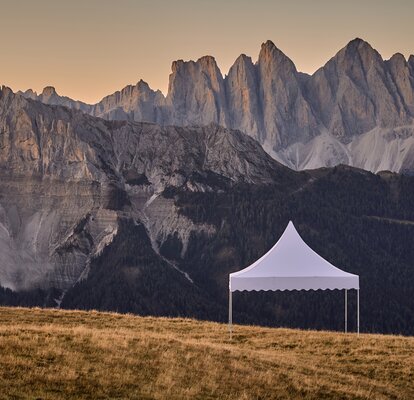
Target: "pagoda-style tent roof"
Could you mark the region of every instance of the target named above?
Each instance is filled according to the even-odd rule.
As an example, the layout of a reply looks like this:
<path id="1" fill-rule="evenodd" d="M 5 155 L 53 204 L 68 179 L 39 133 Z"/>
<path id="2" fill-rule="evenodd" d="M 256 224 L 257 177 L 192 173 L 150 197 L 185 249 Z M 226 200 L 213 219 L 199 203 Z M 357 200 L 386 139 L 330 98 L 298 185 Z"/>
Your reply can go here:
<path id="1" fill-rule="evenodd" d="M 240 271 L 230 274 L 230 291 L 274 290 L 294 290 L 359 289 L 359 277 L 341 270 L 327 261 L 310 248 L 299 235 L 291 221 L 278 241 L 265 255 L 248 267 Z"/>
<path id="2" fill-rule="evenodd" d="M 315 290 L 340 289 L 345 290 L 345 333 L 347 329 L 347 289 L 357 289 L 357 329 L 359 334 L 359 276 L 344 271 L 336 267 L 319 255 L 305 243 L 296 230 L 291 220 L 284 232 L 276 244 L 264 255 L 250 266 L 237 272 L 230 274 L 229 279 L 229 324 L 231 333 L 232 315 L 232 292 L 239 291 Z"/>

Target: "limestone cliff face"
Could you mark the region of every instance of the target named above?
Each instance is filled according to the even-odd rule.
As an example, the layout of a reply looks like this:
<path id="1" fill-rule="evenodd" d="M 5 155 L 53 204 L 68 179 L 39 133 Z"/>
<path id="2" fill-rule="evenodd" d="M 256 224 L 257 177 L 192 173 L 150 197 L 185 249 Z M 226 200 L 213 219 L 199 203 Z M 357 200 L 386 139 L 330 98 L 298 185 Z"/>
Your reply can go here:
<path id="1" fill-rule="evenodd" d="M 24 92 L 17 92 L 27 98 L 34 100 L 38 100 L 46 104 L 53 105 L 59 105 L 69 107 L 75 109 L 81 110 L 87 113 L 91 113 L 93 109 L 92 106 L 83 102 L 75 100 L 65 96 L 61 96 L 56 92 L 55 88 L 51 86 L 46 86 L 43 90 L 39 95 L 37 93 L 30 89 Z"/>
<path id="2" fill-rule="evenodd" d="M 259 95 L 261 99 L 265 133 L 264 140 L 272 146 L 275 151 L 297 141 L 305 141 L 314 136 L 318 133 L 318 124 L 312 112 L 311 108 L 303 96 L 302 89 L 298 74 L 292 61 L 270 41 L 268 41 L 262 45 L 257 64 L 260 84 Z"/>
<path id="3" fill-rule="evenodd" d="M 249 132 L 250 135 L 260 141 L 265 138 L 265 133 L 263 121 L 262 104 L 259 94 L 259 78 L 257 70 L 250 57 L 245 55 L 241 55 L 230 69 L 225 81 L 228 104 L 228 122 L 232 127 L 236 127 L 244 132 Z"/>
<path id="4" fill-rule="evenodd" d="M 390 76 L 390 88 L 391 92 L 395 93 L 396 100 L 399 106 L 399 110 L 400 116 L 402 116 L 408 120 L 410 116 L 414 116 L 414 92 L 413 88 L 414 84 L 414 71 L 410 70 L 410 66 L 402 54 L 398 53 L 393 55 L 390 60 L 386 62 Z"/>
<path id="5" fill-rule="evenodd" d="M 324 125 L 334 137 L 348 139 L 369 131 L 376 127 L 389 128 L 412 123 L 413 114 L 409 110 L 414 105 L 412 97 L 413 89 L 409 81 L 407 64 L 405 60 L 395 56 L 388 62 L 384 62 L 379 53 L 372 48 L 369 44 L 359 39 L 355 39 L 351 42 L 310 78 L 307 87 L 314 108 L 321 118 Z"/>
<path id="6" fill-rule="evenodd" d="M 223 78 L 214 58 L 210 56 L 205 56 L 195 62 L 191 61 L 187 62 L 180 60 L 173 62 L 172 67 L 172 73 L 170 76 L 168 95 L 166 101 L 171 111 L 171 113 L 168 123 L 181 126 L 194 125 L 206 125 L 213 122 L 228 127 L 227 108 L 225 90 Z"/>
<path id="7" fill-rule="evenodd" d="M 106 121 L 66 107 L 47 105 L 13 93 L 10 89 L 3 87 L 0 91 L 0 251 L 2 258 L 0 265 L 0 285 L 16 290 L 53 287 L 64 291 L 88 274 L 89 265 L 117 235 L 120 219 L 144 225 L 156 253 L 172 235 L 180 240 L 184 255 L 191 235 L 201 233 L 209 235 L 215 230 L 207 225 L 198 225 L 180 215 L 173 201 L 163 199 L 163 191 L 171 186 L 193 191 L 208 191 L 222 189 L 238 183 L 268 184 L 295 174 L 276 162 L 264 152 L 258 143 L 243 133 L 214 125 L 193 128 L 165 127 L 153 124 L 124 121 Z"/>
<path id="8" fill-rule="evenodd" d="M 152 90 L 145 82 L 141 81 L 109 96 L 92 106 L 57 95 L 53 88 L 46 88 L 40 96 L 30 90 L 24 93 L 26 97 L 43 101 L 48 104 L 64 105 L 106 119 L 154 122 L 158 124 L 180 126 L 218 124 L 224 127 L 241 130 L 257 140 L 272 157 L 295 169 L 310 168 L 334 165 L 342 163 L 375 171 L 382 167 L 394 171 L 411 170 L 414 162 L 408 160 L 413 151 L 411 138 L 414 134 L 414 55 L 407 60 L 400 54 L 396 54 L 389 60 L 383 60 L 380 54 L 362 39 L 354 39 L 311 76 L 299 73 L 291 60 L 270 41 L 263 43 L 256 63 L 243 54 L 239 57 L 224 78 L 212 56 L 205 56 L 196 61 L 175 61 L 172 65 L 168 93 L 165 98 L 161 92 Z M 372 152 L 370 148 L 376 148 L 378 152 Z"/>
<path id="9" fill-rule="evenodd" d="M 106 97 L 93 107 L 90 112 L 92 115 L 111 120 L 127 120 L 147 122 L 163 123 L 167 119 L 163 110 L 165 107 L 165 99 L 160 91 L 153 91 L 146 82 L 141 80 L 134 86 L 130 85 L 118 92 Z"/>
<path id="10" fill-rule="evenodd" d="M 414 76 L 414 55 L 411 55 L 408 60 L 408 64 L 410 73 L 410 79 L 413 86 L 413 81 L 412 77 Z"/>

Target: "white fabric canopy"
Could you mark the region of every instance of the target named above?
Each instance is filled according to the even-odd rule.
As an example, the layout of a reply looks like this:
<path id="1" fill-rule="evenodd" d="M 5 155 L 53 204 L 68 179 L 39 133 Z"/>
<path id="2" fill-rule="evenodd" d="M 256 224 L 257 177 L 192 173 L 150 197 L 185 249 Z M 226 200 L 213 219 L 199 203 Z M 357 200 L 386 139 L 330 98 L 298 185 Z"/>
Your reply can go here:
<path id="1" fill-rule="evenodd" d="M 279 240 L 265 255 L 248 267 L 240 271 L 230 274 L 229 279 L 229 323 L 230 339 L 232 335 L 232 292 L 236 291 L 285 290 L 308 290 L 345 289 L 345 317 L 344 322 L 345 332 L 347 332 L 347 289 L 357 289 L 357 329 L 358 335 L 360 326 L 359 311 L 359 276 L 345 272 L 334 266 L 311 249 L 302 239 L 296 230 L 291 220 Z"/>
<path id="2" fill-rule="evenodd" d="M 304 242 L 296 230 L 291 220 L 286 229 L 278 241 L 264 256 L 248 267 L 240 271 L 230 274 L 229 283 L 229 288 L 231 292 L 237 291 L 282 290 L 359 289 L 359 276 L 345 272 L 334 266 L 316 253 Z"/>

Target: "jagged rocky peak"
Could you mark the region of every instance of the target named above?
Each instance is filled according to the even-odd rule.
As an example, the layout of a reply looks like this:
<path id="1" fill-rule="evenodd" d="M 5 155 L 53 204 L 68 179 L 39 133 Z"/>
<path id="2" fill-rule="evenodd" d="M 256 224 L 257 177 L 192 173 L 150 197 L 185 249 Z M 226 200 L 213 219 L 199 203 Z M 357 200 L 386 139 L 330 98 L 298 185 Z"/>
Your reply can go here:
<path id="1" fill-rule="evenodd" d="M 233 68 L 240 68 L 238 67 L 246 68 L 250 69 L 254 66 L 251 57 L 246 55 L 247 54 L 242 53 L 235 61 L 230 70 Z"/>
<path id="2" fill-rule="evenodd" d="M 195 61 L 193 60 L 185 61 L 182 59 L 176 60 L 172 62 L 172 73 L 177 73 L 181 71 L 182 70 L 186 70 L 189 68 L 193 68 L 197 66 L 201 66 L 205 69 L 213 68 L 212 69 L 218 68 L 217 65 L 216 61 L 214 57 L 209 55 L 206 55 L 201 57 Z"/>
<path id="3" fill-rule="evenodd" d="M 356 38 L 352 40 L 342 49 L 349 54 L 353 54 L 358 53 L 362 55 L 374 56 L 378 56 L 382 61 L 382 58 L 378 51 L 373 48 L 368 42 L 360 38 Z"/>
<path id="4" fill-rule="evenodd" d="M 392 80 L 397 89 L 395 96 L 398 102 L 398 109 L 400 116 L 409 121 L 409 116 L 414 117 L 414 75 L 410 68 L 410 67 L 405 58 L 401 53 L 396 53 L 385 63 L 388 67 Z"/>
<path id="5" fill-rule="evenodd" d="M 268 41 L 262 43 L 260 52 L 263 54 L 275 53 L 279 52 L 283 54 L 276 46 L 273 41 L 269 40 L 266 40 Z"/>
<path id="6" fill-rule="evenodd" d="M 129 85 L 118 91 L 104 98 L 93 107 L 91 114 L 109 120 L 127 120 L 162 123 L 164 122 L 161 107 L 164 107 L 165 99 L 161 92 L 152 90 L 146 81 L 140 80 L 134 85 Z"/>
<path id="7" fill-rule="evenodd" d="M 57 95 L 57 93 L 55 87 L 51 86 L 46 86 L 43 90 L 41 94 L 42 96 L 49 97 L 53 95 Z"/>
<path id="8" fill-rule="evenodd" d="M 360 51 L 364 52 L 365 51 L 370 52 L 375 51 L 370 44 L 366 41 L 358 37 L 356 37 L 356 38 L 350 41 L 344 48 L 348 51 L 356 51 L 360 52 Z"/>
<path id="9" fill-rule="evenodd" d="M 229 123 L 232 128 L 236 128 L 248 133 L 253 137 L 259 140 L 263 134 L 263 122 L 261 106 L 259 98 L 259 85 L 256 65 L 253 64 L 252 59 L 244 54 L 237 58 L 235 62 L 231 67 L 225 80 L 226 92 L 228 107 L 228 113 Z"/>
<path id="10" fill-rule="evenodd" d="M 179 60 L 172 63 L 172 73 L 170 74 L 167 101 L 171 111 L 170 119 L 169 123 L 180 125 L 205 125 L 212 122 L 227 126 L 226 103 L 224 84 L 224 80 L 214 58 L 210 56 L 200 57 L 196 62 Z"/>
<path id="11" fill-rule="evenodd" d="M 29 89 L 24 92 L 18 92 L 18 94 L 22 94 L 24 97 L 29 98 L 35 100 L 36 100 L 38 96 L 36 92 L 31 89 Z"/>
<path id="12" fill-rule="evenodd" d="M 279 73 L 296 73 L 297 71 L 295 66 L 292 60 L 281 51 L 272 41 L 269 40 L 262 44 L 257 63 L 260 65 L 262 64 L 267 66 L 272 69 L 277 68 L 279 69 Z"/>
<path id="13" fill-rule="evenodd" d="M 127 101 L 130 100 L 125 97 L 132 96 L 136 98 L 142 96 L 147 96 L 156 92 L 151 89 L 147 82 L 146 82 L 141 79 L 134 85 L 128 85 L 121 90 L 116 92 L 112 95 L 104 97 L 101 102 L 113 101 L 115 99 L 118 101 L 123 101 L 123 100 Z"/>
<path id="14" fill-rule="evenodd" d="M 60 105 L 66 105 L 65 102 L 65 98 L 60 96 L 59 95 L 56 91 L 55 87 L 51 86 L 46 86 L 38 97 L 41 101 L 47 104 Z"/>
<path id="15" fill-rule="evenodd" d="M 253 77 L 257 78 L 257 66 L 253 62 L 251 57 L 244 54 L 241 54 L 235 61 L 233 65 L 230 68 L 227 75 L 226 74 L 225 80 L 231 80 L 234 86 L 236 81 L 241 84 L 246 83 L 246 81 Z"/>
<path id="16" fill-rule="evenodd" d="M 15 107 L 19 107 L 23 106 L 26 102 L 26 98 L 19 94 L 15 94 L 10 87 L 3 85 L 0 88 L 0 118 L 4 118 L 5 114 L 9 108 L 12 109 Z"/>
<path id="17" fill-rule="evenodd" d="M 231 96 L 233 91 L 239 91 L 241 95 L 247 96 L 247 92 L 254 90 L 257 83 L 257 77 L 256 68 L 252 61 L 251 57 L 242 54 L 237 58 L 235 62 L 230 68 L 225 80 L 227 84 L 227 90 Z"/>
<path id="18" fill-rule="evenodd" d="M 5 85 L 3 85 L 0 87 L 0 91 L 4 96 L 12 94 L 14 95 L 14 94 L 11 88 Z"/>
<path id="19" fill-rule="evenodd" d="M 53 105 L 60 105 L 75 109 L 80 110 L 87 113 L 91 113 L 92 106 L 83 102 L 75 100 L 65 96 L 61 96 L 57 93 L 55 88 L 52 86 L 46 86 L 43 90 L 39 95 L 37 93 L 30 89 L 24 92 L 17 92 L 27 98 L 34 100 L 40 101 L 46 104 Z"/>
<path id="20" fill-rule="evenodd" d="M 201 71 L 206 74 L 211 84 L 212 89 L 216 92 L 222 94 L 219 92 L 224 92 L 223 85 L 223 76 L 218 66 L 214 57 L 207 55 L 198 59 L 197 62 L 201 67 Z"/>
<path id="21" fill-rule="evenodd" d="M 395 53 L 388 61 L 389 64 L 400 67 L 405 67 L 407 64 L 407 62 L 403 54 L 399 53 Z"/>
<path id="22" fill-rule="evenodd" d="M 140 93 L 153 93 L 157 92 L 152 89 L 147 82 L 142 79 L 140 79 L 134 86 L 130 85 L 126 87 L 130 87 L 135 89 L 134 90 Z"/>
<path id="23" fill-rule="evenodd" d="M 382 68 L 383 60 L 380 54 L 367 42 L 359 38 L 356 38 L 348 43 L 343 49 L 338 52 L 332 60 L 336 62 L 338 69 L 343 71 L 350 75 L 354 74 L 357 79 L 363 79 L 364 75 L 360 75 L 368 72 L 371 68 L 376 67 Z"/>
<path id="24" fill-rule="evenodd" d="M 137 82 L 136 86 L 140 88 L 150 89 L 150 88 L 147 82 L 146 82 L 142 79 L 141 79 Z"/>
<path id="25" fill-rule="evenodd" d="M 323 123 L 329 132 L 335 137 L 345 142 L 349 141 L 353 136 L 368 132 L 377 126 L 384 127 L 397 126 L 402 123 L 409 123 L 403 102 L 395 87 L 397 85 L 389 75 L 387 67 L 380 54 L 368 43 L 358 38 L 351 41 L 320 69 L 312 76 L 307 86 L 307 91 L 313 107 L 321 117 Z"/>
<path id="26" fill-rule="evenodd" d="M 173 74 L 176 73 L 181 70 L 181 69 L 185 62 L 183 59 L 178 59 L 180 60 L 175 60 L 173 61 L 171 66 L 171 70 Z M 194 62 L 193 60 L 192 62 Z"/>
<path id="27" fill-rule="evenodd" d="M 411 75 L 410 66 L 403 54 L 399 53 L 395 53 L 389 60 L 385 61 L 385 63 L 393 78 L 396 83 L 401 90 L 401 86 L 408 86 L 411 90 L 411 85 L 410 81 Z M 404 91 L 408 89 L 402 89 Z"/>
<path id="28" fill-rule="evenodd" d="M 307 141 L 318 133 L 318 124 L 312 110 L 304 96 L 301 80 L 294 64 L 289 58 L 269 40 L 262 45 L 257 63 L 259 86 L 259 97 L 262 105 L 263 121 L 263 133 L 261 141 L 270 152 L 276 152 L 282 148 L 296 141 L 301 140 Z"/>
<path id="29" fill-rule="evenodd" d="M 410 55 L 408 59 L 408 63 L 412 69 L 414 73 L 414 55 Z"/>
<path id="30" fill-rule="evenodd" d="M 224 80 L 214 57 L 207 55 L 200 58 L 196 61 L 191 60 L 189 61 L 177 60 L 172 63 L 172 73 L 170 76 L 169 92 L 174 91 L 176 83 L 181 83 L 185 78 L 188 82 L 191 79 L 200 79 L 204 77 L 209 80 L 213 89 L 217 91 L 220 90 L 220 83 Z"/>
<path id="31" fill-rule="evenodd" d="M 210 55 L 206 55 L 201 57 L 196 62 L 203 66 L 207 69 L 211 68 L 214 69 L 218 68 L 217 65 L 216 61 L 214 57 Z"/>

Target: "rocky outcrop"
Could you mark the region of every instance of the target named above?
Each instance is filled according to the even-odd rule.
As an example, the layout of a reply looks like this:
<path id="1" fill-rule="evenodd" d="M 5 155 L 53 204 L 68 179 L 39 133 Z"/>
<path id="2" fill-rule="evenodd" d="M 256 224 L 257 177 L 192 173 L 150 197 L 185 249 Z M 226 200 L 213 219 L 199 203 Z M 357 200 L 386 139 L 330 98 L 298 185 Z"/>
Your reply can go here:
<path id="1" fill-rule="evenodd" d="M 213 122 L 224 126 L 228 126 L 227 119 L 227 109 L 224 85 L 224 80 L 214 58 L 210 56 L 205 56 L 195 62 L 191 61 L 187 62 L 180 60 L 173 62 L 172 67 L 172 73 L 170 76 L 168 93 L 166 101 L 171 111 L 170 118 L 167 123 L 181 126 L 194 125 L 205 125 Z"/>
<path id="2" fill-rule="evenodd" d="M 264 130 L 263 141 L 271 145 L 272 150 L 276 151 L 292 143 L 300 141 L 305 141 L 314 136 L 318 133 L 318 124 L 312 112 L 311 108 L 305 99 L 303 94 L 299 75 L 292 61 L 270 41 L 262 45 L 257 64 L 260 85 L 259 90 L 259 94 L 262 104 L 263 120 Z"/>
<path id="3" fill-rule="evenodd" d="M 165 98 L 161 92 L 152 90 L 143 80 L 135 86 L 128 86 L 92 106 L 58 96 L 52 88 L 46 88 L 40 96 L 31 91 L 25 92 L 24 96 L 51 104 L 65 105 L 107 119 L 155 122 L 162 125 L 175 125 L 180 126 L 217 124 L 232 129 L 241 130 L 257 140 L 272 157 L 295 169 L 309 168 L 334 165 L 344 163 L 363 168 L 383 168 L 395 171 L 402 171 L 396 167 L 405 165 L 411 171 L 414 161 L 407 161 L 405 157 L 414 151 L 408 138 L 401 139 L 398 133 L 402 130 L 414 136 L 414 56 L 407 60 L 400 54 L 396 54 L 389 60 L 383 60 L 380 54 L 366 42 L 358 38 L 353 40 L 311 76 L 298 72 L 293 62 L 269 40 L 262 45 L 257 62 L 253 64 L 249 56 L 241 55 L 230 69 L 227 76 L 223 77 L 213 57 L 205 56 L 196 61 L 175 61 L 172 65 L 168 93 Z M 366 144 L 364 153 L 358 145 L 363 135 Z M 385 153 L 372 153 L 372 147 L 385 149 Z M 399 150 L 402 144 L 404 160 L 400 160 Z M 381 146 L 376 145 L 379 136 L 383 137 Z"/>
<path id="4" fill-rule="evenodd" d="M 120 91 L 106 97 L 98 103 L 89 111 L 92 115 L 111 120 L 126 120 L 148 122 L 163 123 L 166 119 L 165 110 L 165 99 L 160 91 L 153 91 L 146 82 L 140 80 L 135 86 L 129 85 Z"/>
<path id="5" fill-rule="evenodd" d="M 414 116 L 414 93 L 413 89 L 414 81 L 414 76 L 413 71 L 410 70 L 410 66 L 402 54 L 398 53 L 392 56 L 390 60 L 386 62 L 391 80 L 390 85 L 391 91 L 395 93 L 396 101 L 399 106 L 400 115 L 403 115 L 409 122 L 410 116 Z"/>
<path id="6" fill-rule="evenodd" d="M 263 122 L 262 103 L 259 94 L 259 78 L 257 70 L 250 57 L 243 54 L 236 61 L 229 71 L 228 75 L 225 80 L 227 98 L 229 107 L 228 112 L 228 123 L 232 126 L 237 126 L 242 132 L 249 132 L 250 135 L 260 140 L 265 137 L 265 131 Z"/>
<path id="7" fill-rule="evenodd" d="M 350 141 L 353 137 L 369 131 L 376 127 L 391 128 L 412 123 L 414 114 L 411 113 L 399 91 L 398 87 L 402 85 L 403 77 L 407 78 L 406 69 L 406 61 L 394 57 L 388 62 L 384 62 L 379 53 L 368 44 L 360 39 L 354 39 L 322 68 L 315 73 L 308 81 L 307 88 L 313 107 L 321 118 L 324 126 L 330 134 L 345 141 Z M 405 98 L 414 105 L 406 92 Z M 409 90 L 412 95 L 413 89 L 410 84 Z M 407 86 L 403 84 L 406 91 Z"/>
<path id="8" fill-rule="evenodd" d="M 92 113 L 94 108 L 90 105 L 80 101 L 74 100 L 68 97 L 59 95 L 56 90 L 53 86 L 46 86 L 43 90 L 39 95 L 37 93 L 30 89 L 24 92 L 19 91 L 18 94 L 20 94 L 27 98 L 34 100 L 38 100 L 46 104 L 51 105 L 59 105 L 69 107 L 74 109 L 81 110 L 87 113 Z"/>

